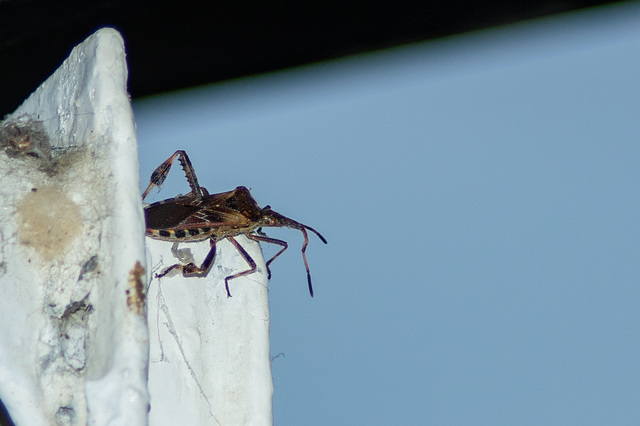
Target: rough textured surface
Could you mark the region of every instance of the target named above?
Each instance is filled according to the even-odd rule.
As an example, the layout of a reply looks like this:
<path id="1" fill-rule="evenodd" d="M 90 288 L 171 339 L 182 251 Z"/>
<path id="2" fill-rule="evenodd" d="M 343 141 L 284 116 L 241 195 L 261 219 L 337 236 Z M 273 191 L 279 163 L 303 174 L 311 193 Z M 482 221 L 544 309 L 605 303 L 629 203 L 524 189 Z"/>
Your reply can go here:
<path id="1" fill-rule="evenodd" d="M 271 371 L 269 337 L 269 309 L 266 270 L 259 244 L 244 237 L 236 238 L 256 262 L 258 269 L 255 273 L 230 281 L 231 298 L 227 297 L 224 280 L 226 276 L 247 269 L 247 264 L 232 244 L 224 240 L 217 244 L 216 260 L 207 276 L 185 278 L 179 274 L 151 280 L 148 297 L 150 345 L 149 385 L 151 396 L 150 423 L 156 425 L 188 424 L 253 425 L 273 424 L 272 407 L 273 386 Z M 149 264 L 153 274 L 179 261 L 171 251 L 172 243 L 149 239 L 146 243 L 153 259 Z M 196 263 L 201 262 L 209 251 L 209 242 L 182 243 L 179 250 L 189 250 Z"/>
<path id="2" fill-rule="evenodd" d="M 17 233 L 20 244 L 31 247 L 36 253 L 46 261 L 63 258 L 71 243 L 77 238 L 82 226 L 80 211 L 80 207 L 75 203 L 63 192 L 54 187 L 43 186 L 39 188 L 34 188 L 18 201 L 16 208 Z"/>
<path id="3" fill-rule="evenodd" d="M 122 38 L 114 30 L 102 29 L 75 48 L 61 66 L 5 123 L 0 149 L 0 250 L 0 286 L 3 290 L 0 309 L 0 396 L 16 424 L 57 424 L 61 425 L 104 424 L 146 424 L 148 404 L 147 380 L 148 337 L 144 311 L 130 303 L 131 277 L 146 278 L 138 272 L 144 267 L 144 226 L 138 189 L 137 150 L 132 113 L 126 91 L 126 68 Z M 134 300 L 145 300 L 138 293 Z"/>
<path id="4" fill-rule="evenodd" d="M 232 281 L 233 298 L 226 297 L 223 278 L 248 266 L 230 243 L 220 241 L 217 259 L 207 277 L 186 279 L 178 275 L 152 281 L 147 298 L 147 275 L 175 262 L 170 243 L 149 241 L 152 272 L 147 268 L 134 125 L 126 89 L 126 69 L 122 39 L 114 30 L 101 30 L 74 49 L 67 60 L 0 128 L 0 285 L 3 289 L 0 309 L 0 396 L 16 424 L 84 425 L 205 424 L 272 424 L 272 385 L 269 351 L 269 314 L 266 269 L 258 243 L 238 238 L 259 266 L 258 272 Z M 187 244 L 197 262 L 205 257 L 209 244 Z"/>

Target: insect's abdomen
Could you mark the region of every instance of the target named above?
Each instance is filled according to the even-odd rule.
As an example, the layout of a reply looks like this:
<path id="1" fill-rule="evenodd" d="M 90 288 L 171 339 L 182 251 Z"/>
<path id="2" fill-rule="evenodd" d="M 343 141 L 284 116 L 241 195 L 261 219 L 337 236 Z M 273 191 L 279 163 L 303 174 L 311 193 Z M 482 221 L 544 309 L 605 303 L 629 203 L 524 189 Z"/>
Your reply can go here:
<path id="1" fill-rule="evenodd" d="M 159 229 L 146 228 L 146 235 L 152 238 L 161 240 L 172 241 L 180 240 L 187 241 L 195 241 L 207 239 L 211 234 L 211 228 L 202 227 L 204 228 L 191 228 L 187 230 L 181 229 Z"/>
<path id="2" fill-rule="evenodd" d="M 192 204 L 175 202 L 175 199 L 170 199 L 151 204 L 145 208 L 146 235 L 152 238 L 169 241 L 183 240 L 184 241 L 195 241 L 207 239 L 212 232 L 212 227 L 185 226 L 185 221 L 202 208 Z"/>
<path id="3" fill-rule="evenodd" d="M 186 219 L 202 208 L 198 206 L 181 203 L 173 202 L 173 200 L 165 200 L 148 205 L 144 210 L 145 216 L 146 228 L 151 229 L 170 229 L 179 226 Z"/>

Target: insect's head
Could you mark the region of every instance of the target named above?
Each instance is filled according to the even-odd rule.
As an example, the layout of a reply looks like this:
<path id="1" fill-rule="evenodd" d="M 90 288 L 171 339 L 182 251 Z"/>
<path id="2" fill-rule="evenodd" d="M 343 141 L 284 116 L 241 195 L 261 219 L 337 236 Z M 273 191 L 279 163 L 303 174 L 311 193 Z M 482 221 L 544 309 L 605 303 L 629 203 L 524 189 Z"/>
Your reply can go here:
<path id="1" fill-rule="evenodd" d="M 309 241 L 308 238 L 307 230 L 311 231 L 317 235 L 325 244 L 327 243 L 326 239 L 319 233 L 315 229 L 284 216 L 272 210 L 270 206 L 267 206 L 260 210 L 260 217 L 258 221 L 261 227 L 287 227 L 300 230 L 304 237 L 304 242 L 302 248 L 302 254 L 305 266 L 307 272 L 308 286 L 311 297 L 313 297 L 313 290 L 309 268 L 305 252 Z"/>
<path id="2" fill-rule="evenodd" d="M 298 222 L 272 210 L 268 205 L 260 210 L 261 216 L 259 220 L 260 227 L 288 227 L 302 231 L 306 239 L 306 230 L 312 231 L 314 233 L 327 245 L 327 240 L 318 232 L 314 229 L 308 226 Z"/>

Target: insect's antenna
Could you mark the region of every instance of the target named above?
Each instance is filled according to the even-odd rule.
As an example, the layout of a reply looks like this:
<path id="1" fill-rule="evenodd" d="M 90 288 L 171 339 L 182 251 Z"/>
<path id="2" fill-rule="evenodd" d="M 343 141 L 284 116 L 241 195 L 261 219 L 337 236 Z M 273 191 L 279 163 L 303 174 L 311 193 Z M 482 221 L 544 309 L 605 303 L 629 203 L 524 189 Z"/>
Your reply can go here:
<path id="1" fill-rule="evenodd" d="M 304 242 L 302 248 L 302 254 L 307 274 L 308 282 L 308 286 L 311 297 L 314 296 L 312 284 L 309 267 L 306 255 L 306 251 L 309 241 L 307 229 L 313 232 L 326 244 L 327 242 L 325 238 L 317 231 L 310 227 L 294 221 L 292 221 L 295 225 L 290 227 L 299 229 L 302 233 L 304 237 Z M 294 226 L 298 224 L 300 226 Z"/>
<path id="2" fill-rule="evenodd" d="M 311 231 L 317 235 L 321 240 L 323 243 L 327 244 L 327 240 L 317 231 L 309 226 L 301 224 L 303 228 L 305 228 Z"/>
<path id="3" fill-rule="evenodd" d="M 308 226 L 273 211 L 269 205 L 262 209 L 261 213 L 273 221 L 267 226 L 285 226 L 294 229 L 298 229 L 303 233 L 304 241 L 302 248 L 302 254 L 307 274 L 309 291 L 312 298 L 313 296 L 313 290 L 308 262 L 306 256 L 306 251 L 309 241 L 307 230 L 311 231 L 317 235 L 326 245 L 328 241 L 316 230 Z"/>
<path id="4" fill-rule="evenodd" d="M 302 254 L 307 274 L 308 282 L 308 286 L 311 298 L 312 297 L 314 296 L 309 267 L 305 252 L 309 242 L 308 235 L 305 228 L 303 227 L 300 229 L 303 234 L 304 238 L 304 242 L 302 248 Z"/>
<path id="5" fill-rule="evenodd" d="M 317 235 L 321 239 L 323 243 L 327 244 L 327 240 L 317 231 L 311 227 L 303 224 L 287 217 L 272 210 L 270 206 L 266 206 L 266 207 L 262 209 L 262 213 L 276 221 L 277 225 L 274 226 L 285 226 L 293 229 L 297 229 L 302 231 L 306 235 L 305 229 L 311 231 Z"/>

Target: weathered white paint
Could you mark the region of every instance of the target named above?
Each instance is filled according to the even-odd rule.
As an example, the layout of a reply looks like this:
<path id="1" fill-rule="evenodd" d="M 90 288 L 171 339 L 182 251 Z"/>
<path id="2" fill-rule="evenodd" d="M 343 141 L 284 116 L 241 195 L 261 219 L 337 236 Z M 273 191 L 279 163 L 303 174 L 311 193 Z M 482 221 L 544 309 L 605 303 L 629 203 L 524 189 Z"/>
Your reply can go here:
<path id="1" fill-rule="evenodd" d="M 266 270 L 259 244 L 242 237 L 237 238 L 258 265 L 256 273 L 230 281 L 232 298 L 226 297 L 224 278 L 248 266 L 228 240 L 219 242 L 216 260 L 207 278 L 184 278 L 178 275 L 149 279 L 153 274 L 176 262 L 169 243 L 147 239 L 148 252 L 145 257 L 144 221 L 140 196 L 135 128 L 126 89 L 126 65 L 122 39 L 115 30 L 102 29 L 73 50 L 69 58 L 8 120 L 40 137 L 35 129 L 42 124 L 52 146 L 52 161 L 21 154 L 8 156 L 0 140 L 0 289 L 0 396 L 17 425 L 104 425 L 245 424 L 272 425 L 272 384 L 269 348 L 269 312 Z M 191 250 L 196 262 L 202 262 L 209 248 L 208 242 L 182 244 L 179 248 Z"/>
<path id="2" fill-rule="evenodd" d="M 144 222 L 140 197 L 135 127 L 126 88 L 127 73 L 123 42 L 116 30 L 102 29 L 76 47 L 58 70 L 31 95 L 8 119 L 23 124 L 41 120 L 52 145 L 52 163 L 30 156 L 8 157 L 0 147 L 0 283 L 3 295 L 0 299 L 0 395 L 17 425 L 147 424 L 148 396 L 147 383 L 148 335 L 143 301 L 146 277 L 142 269 L 145 263 Z"/>
<path id="3" fill-rule="evenodd" d="M 267 281 L 264 262 L 259 244 L 244 237 L 236 237 L 258 265 L 258 272 L 229 281 L 232 298 L 227 297 L 224 282 L 226 276 L 247 269 L 247 264 L 232 244 L 225 240 L 218 243 L 216 260 L 206 278 L 184 278 L 180 274 L 151 280 L 148 301 L 148 317 L 151 348 L 149 374 L 149 385 L 151 396 L 150 425 L 192 424 L 205 425 L 272 425 L 272 402 L 273 388 L 269 349 L 269 311 Z M 152 272 L 158 272 L 178 261 L 171 252 L 172 243 L 148 239 L 147 244 L 153 260 L 149 264 Z M 209 242 L 183 243 L 178 248 L 191 251 L 196 263 L 201 262 L 209 251 Z"/>

